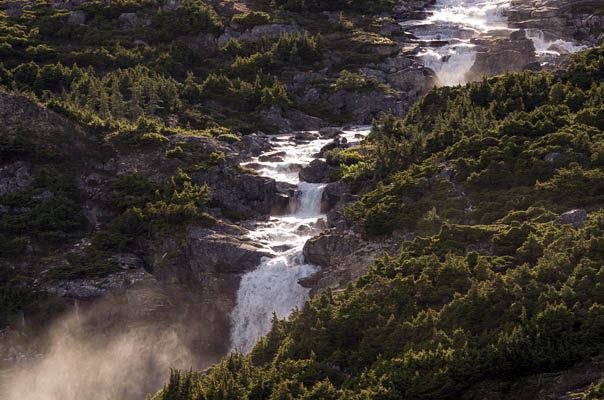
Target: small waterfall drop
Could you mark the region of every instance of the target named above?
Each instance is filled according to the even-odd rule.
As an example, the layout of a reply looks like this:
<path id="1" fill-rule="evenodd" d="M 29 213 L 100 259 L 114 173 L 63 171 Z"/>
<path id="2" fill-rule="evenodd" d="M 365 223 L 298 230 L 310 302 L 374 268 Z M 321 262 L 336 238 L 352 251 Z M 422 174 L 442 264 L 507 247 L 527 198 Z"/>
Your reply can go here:
<path id="1" fill-rule="evenodd" d="M 526 32 L 527 37 L 532 40 L 536 50 L 536 54 L 538 59 L 542 64 L 554 61 L 559 55 L 574 53 L 586 49 L 587 47 L 582 45 L 578 45 L 571 42 L 560 39 L 547 38 L 543 31 L 539 29 L 534 29 L 528 28 Z"/>
<path id="2" fill-rule="evenodd" d="M 297 196 L 289 201 L 296 203 L 291 214 L 271 217 L 267 222 L 259 223 L 250 233 L 250 238 L 260 243 L 265 243 L 275 257 L 263 259 L 257 268 L 242 277 L 237 294 L 237 303 L 231 315 L 231 345 L 233 351 L 248 353 L 260 337 L 267 333 L 270 328 L 273 312 L 280 318 L 286 318 L 293 309 L 301 308 L 308 299 L 309 290 L 299 285 L 298 281 L 315 273 L 319 268 L 304 262 L 303 247 L 307 240 L 319 231 L 317 221 L 324 216 L 321 212 L 321 200 L 326 184 L 299 182 L 298 173 L 300 166 L 310 163 L 323 146 L 331 141 L 327 139 L 316 139 L 309 142 L 296 144 L 287 137 L 274 141 L 276 149 L 285 154 L 279 162 L 260 161 L 258 157 L 245 164 L 253 165 L 262 175 L 295 185 Z M 346 131 L 343 136 L 350 142 L 358 141 L 357 135 L 365 136 L 368 132 L 368 128 Z"/>
<path id="3" fill-rule="evenodd" d="M 272 259 L 265 259 L 257 269 L 243 276 L 237 296 L 237 305 L 231 316 L 233 325 L 231 331 L 232 349 L 244 353 L 248 353 L 260 337 L 267 333 L 270 328 L 273 311 L 280 319 L 288 316 L 292 309 L 301 307 L 308 298 L 308 290 L 298 285 L 298 280 L 316 272 L 317 268 L 308 264 L 304 264 L 301 249 L 297 249 L 289 253 Z"/>
<path id="4" fill-rule="evenodd" d="M 512 4 L 513 0 L 437 0 L 427 19 L 401 22 L 401 26 L 413 33 L 422 44 L 417 55 L 425 67 L 434 70 L 442 86 L 453 86 L 467 83 L 466 75 L 475 63 L 482 39 L 492 40 L 506 38 L 515 30 L 508 26 L 507 12 Z M 560 55 L 572 53 L 585 49 L 585 47 L 557 38 L 548 38 L 541 30 L 528 28 L 526 32 L 527 38 L 531 39 L 535 47 L 537 60 L 545 67 L 554 65 L 556 60 Z"/>
<path id="5" fill-rule="evenodd" d="M 431 68 L 436 74 L 441 84 L 445 86 L 452 86 L 466 83 L 465 74 L 472 68 L 476 57 L 477 47 L 470 39 L 488 34 L 489 31 L 507 29 L 507 19 L 504 11 L 510 6 L 511 0 L 438 0 L 431 15 L 425 20 L 408 22 L 402 24 L 405 28 L 410 30 L 422 41 L 427 42 L 427 46 L 418 52 L 418 57 L 426 67 Z"/>
<path id="6" fill-rule="evenodd" d="M 314 216 L 319 217 L 320 215 L 321 201 L 324 189 L 326 185 L 322 184 L 315 184 L 303 182 L 298 184 L 299 195 L 298 198 L 299 204 L 296 210 L 295 215 L 298 217 L 310 217 Z"/>

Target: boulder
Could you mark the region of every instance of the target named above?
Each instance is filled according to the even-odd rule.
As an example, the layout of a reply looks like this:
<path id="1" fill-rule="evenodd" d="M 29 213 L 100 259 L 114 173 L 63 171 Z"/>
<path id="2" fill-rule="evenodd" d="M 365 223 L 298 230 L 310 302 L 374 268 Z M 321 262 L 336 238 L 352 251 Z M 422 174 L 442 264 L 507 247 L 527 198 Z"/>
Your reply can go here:
<path id="1" fill-rule="evenodd" d="M 321 92 L 319 89 L 315 88 L 310 88 L 304 95 L 302 99 L 304 103 L 316 104 L 320 102 L 321 98 Z"/>
<path id="2" fill-rule="evenodd" d="M 352 253 L 354 248 L 349 241 L 341 240 L 342 238 L 338 235 L 328 233 L 319 235 L 307 241 L 303 249 L 303 252 L 306 262 L 323 267 L 329 267 L 333 262 L 332 258 L 341 253 Z"/>
<path id="3" fill-rule="evenodd" d="M 324 189 L 321 201 L 321 212 L 326 213 L 335 207 L 342 199 L 347 190 L 346 184 L 342 181 L 338 181 L 333 183 L 328 184 Z"/>
<path id="4" fill-rule="evenodd" d="M 79 10 L 72 12 L 69 16 L 67 22 L 69 24 L 76 25 L 80 25 L 85 24 L 86 18 L 86 16 L 84 12 L 80 10 Z"/>
<path id="5" fill-rule="evenodd" d="M 395 115 L 401 117 L 405 115 L 412 103 L 416 101 L 420 95 L 424 95 L 433 85 L 426 84 L 430 81 L 422 72 L 422 85 L 418 86 L 411 85 L 407 92 L 398 94 L 392 94 L 377 90 L 366 92 L 353 92 L 340 90 L 332 94 L 327 100 L 327 104 L 333 109 L 334 113 L 338 113 L 349 114 L 353 116 L 356 123 L 365 124 L 370 124 L 374 119 L 378 118 L 380 113 L 384 110 L 389 110 Z M 433 74 L 430 70 L 425 69 L 427 75 Z"/>
<path id="6" fill-rule="evenodd" d="M 563 153 L 553 152 L 545 155 L 543 159 L 547 162 L 553 162 L 557 160 L 565 157 L 565 155 Z"/>
<path id="7" fill-rule="evenodd" d="M 321 183 L 325 179 L 325 175 L 327 170 L 327 165 L 325 161 L 320 160 L 316 159 L 311 162 L 308 167 L 306 167 L 300 170 L 299 175 L 300 179 L 305 182 L 314 183 Z"/>
<path id="8" fill-rule="evenodd" d="M 321 128 L 319 131 L 321 138 L 327 139 L 331 139 L 336 137 L 344 133 L 340 128 L 334 127 L 324 127 L 326 128 Z"/>
<path id="9" fill-rule="evenodd" d="M 298 142 L 309 142 L 316 139 L 316 135 L 314 133 L 307 131 L 299 131 L 301 132 L 296 132 L 296 133 L 292 138 L 291 140 Z"/>
<path id="10" fill-rule="evenodd" d="M 324 126 L 325 122 L 318 118 L 310 116 L 298 110 L 284 110 L 278 106 L 274 105 L 268 110 L 260 111 L 259 115 L 262 121 L 267 125 L 277 128 L 279 133 L 283 133 L 306 130 L 317 130 Z"/>
<path id="11" fill-rule="evenodd" d="M 445 180 L 452 181 L 457 171 L 453 168 L 448 166 L 442 169 L 439 173 L 435 174 L 432 178 L 432 180 L 437 182 L 443 180 Z"/>
<path id="12" fill-rule="evenodd" d="M 276 182 L 276 188 L 279 193 L 290 194 L 294 191 L 298 190 L 297 189 L 297 185 L 291 183 L 285 182 Z"/>
<path id="13" fill-rule="evenodd" d="M 485 76 L 492 76 L 502 74 L 508 72 L 521 72 L 525 66 L 536 61 L 535 48 L 533 42 L 525 37 L 519 40 L 507 40 L 503 39 L 494 41 L 488 40 L 474 40 L 473 42 L 483 47 L 482 51 L 477 52 L 474 64 L 467 73 L 465 77 L 467 81 L 479 81 Z"/>
<path id="14" fill-rule="evenodd" d="M 385 78 L 387 83 L 394 89 L 405 92 L 408 95 L 414 97 L 421 97 L 431 89 L 439 82 L 434 72 L 430 69 L 419 66 L 412 66 L 410 67 L 387 74 Z"/>
<path id="15" fill-rule="evenodd" d="M 351 145 L 347 143 L 342 143 L 342 141 L 338 137 L 328 143 L 319 150 L 319 153 L 315 156 L 319 157 L 323 157 L 325 156 L 325 152 L 330 150 L 337 149 L 344 149 L 350 147 Z"/>
<path id="16" fill-rule="evenodd" d="M 92 279 L 86 279 L 64 280 L 49 283 L 46 289 L 50 293 L 54 294 L 61 297 L 65 297 L 83 300 L 89 300 L 105 296 L 111 292 L 121 290 L 127 287 L 129 283 L 141 279 L 140 275 L 150 275 L 142 269 L 137 272 L 122 272 L 110 275 L 102 278 Z"/>
<path id="17" fill-rule="evenodd" d="M 18 162 L 0 169 L 0 196 L 10 193 L 17 192 L 23 190 L 29 186 L 34 182 L 34 177 L 31 175 L 27 166 L 20 162 Z"/>
<path id="18" fill-rule="evenodd" d="M 6 2 L 4 6 L 4 11 L 7 17 L 18 17 L 22 16 L 24 12 L 23 7 L 24 3 L 16 2 Z"/>
<path id="19" fill-rule="evenodd" d="M 521 29 L 511 32 L 509 39 L 514 41 L 526 39 L 526 32 L 524 29 Z"/>
<path id="20" fill-rule="evenodd" d="M 210 200 L 229 210 L 239 214 L 243 217 L 249 217 L 269 214 L 275 201 L 276 187 L 276 183 L 273 179 L 252 174 L 244 173 L 226 165 L 222 164 L 211 168 L 206 171 L 195 172 L 190 174 L 194 181 L 199 184 L 206 183 L 212 187 L 210 194 Z"/>
<path id="21" fill-rule="evenodd" d="M 273 198 L 273 204 L 271 212 L 271 215 L 283 215 L 289 213 L 290 198 L 287 194 L 281 193 L 276 193 Z"/>
<path id="22" fill-rule="evenodd" d="M 144 268 L 145 264 L 141 258 L 134 254 L 122 254 L 120 255 L 115 255 L 111 257 L 112 262 L 119 266 L 123 270 L 135 269 Z"/>
<path id="23" fill-rule="evenodd" d="M 270 255 L 254 242 L 246 241 L 244 235 L 234 235 L 227 232 L 222 232 L 211 229 L 199 228 L 191 228 L 188 242 L 189 252 L 189 260 L 194 279 L 198 282 L 203 282 L 203 275 L 210 273 L 242 274 L 250 271 L 258 265 L 263 257 L 269 257 Z"/>
<path id="24" fill-rule="evenodd" d="M 584 227 L 585 222 L 587 218 L 587 214 L 586 210 L 580 209 L 576 209 L 564 213 L 560 215 L 561 216 L 552 223 L 555 225 L 563 225 L 568 224 L 573 225 L 574 228 L 577 229 Z"/>
<path id="25" fill-rule="evenodd" d="M 534 71 L 540 71 L 543 69 L 541 63 L 537 61 L 535 61 L 528 64 L 523 67 L 523 70 Z"/>
<path id="26" fill-rule="evenodd" d="M 261 154 L 271 150 L 272 146 L 267 136 L 255 133 L 243 136 L 242 136 L 240 141 L 233 144 L 232 147 L 236 149 L 239 153 L 242 158 L 248 158 L 260 156 Z"/>
<path id="27" fill-rule="evenodd" d="M 374 241 L 350 230 L 336 229 L 325 231 L 307 241 L 303 249 L 305 261 L 322 267 L 322 270 L 308 278 L 300 280 L 300 284 L 305 287 L 311 288 L 311 296 L 328 287 L 335 289 L 345 288 L 348 283 L 357 279 L 365 272 L 375 257 L 381 256 L 386 252 L 391 253 L 397 251 L 401 242 L 383 237 Z"/>
<path id="28" fill-rule="evenodd" d="M 297 232 L 303 234 L 309 233 L 313 230 L 311 226 L 304 224 L 303 224 L 298 227 Z"/>
<path id="29" fill-rule="evenodd" d="M 163 10 L 167 12 L 175 11 L 180 7 L 181 1 L 182 0 L 167 0 L 164 5 Z"/>
<path id="30" fill-rule="evenodd" d="M 345 230 L 351 228 L 351 223 L 348 219 L 344 214 L 343 210 L 340 208 L 334 208 L 326 213 L 326 222 L 328 228 L 334 228 L 338 230 Z"/>
<path id="31" fill-rule="evenodd" d="M 46 190 L 41 193 L 33 196 L 32 195 L 32 199 L 38 201 L 44 202 L 50 200 L 54 195 L 54 193 L 48 190 Z"/>
<path id="32" fill-rule="evenodd" d="M 150 24 L 150 19 L 141 18 L 135 13 L 122 13 L 118 18 L 121 24 L 122 29 L 132 29 L 136 27 L 141 25 L 145 26 Z"/>
<path id="33" fill-rule="evenodd" d="M 237 282 L 241 275 L 254 269 L 259 264 L 263 257 L 271 257 L 270 253 L 253 241 L 248 240 L 244 230 L 234 227 L 218 225 L 212 228 L 191 227 L 187 240 L 186 262 L 189 266 L 175 266 L 180 269 L 176 274 L 184 283 L 189 279 L 195 282 L 202 283 L 208 275 L 225 274 Z M 164 275 L 161 271 L 153 271 L 157 274 Z"/>
<path id="34" fill-rule="evenodd" d="M 284 157 L 288 154 L 287 153 L 283 151 L 278 151 L 280 152 L 276 152 L 268 154 L 261 155 L 258 159 L 262 162 L 282 162 Z"/>

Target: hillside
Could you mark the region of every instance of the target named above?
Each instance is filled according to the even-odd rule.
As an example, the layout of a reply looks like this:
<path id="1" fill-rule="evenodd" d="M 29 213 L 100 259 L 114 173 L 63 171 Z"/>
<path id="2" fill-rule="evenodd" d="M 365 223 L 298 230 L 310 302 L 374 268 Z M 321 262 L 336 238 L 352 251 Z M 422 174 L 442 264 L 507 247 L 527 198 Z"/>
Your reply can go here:
<path id="1" fill-rule="evenodd" d="M 604 83 L 604 11 L 598 1 L 532 0 L 493 2 L 322 0 L 110 0 L 0 1 L 0 387 L 9 400 L 137 399 L 154 392 L 154 399 L 410 399 L 602 398 L 603 307 Z"/>
<path id="2" fill-rule="evenodd" d="M 341 163 L 343 179 L 356 188 L 376 187 L 346 209 L 351 222 L 370 235 L 386 234 L 395 229 L 411 231 L 414 239 L 403 242 L 400 254 L 377 259 L 366 274 L 337 293 L 328 290 L 314 299 L 287 321 L 274 321 L 270 333 L 259 342 L 248 356 L 233 355 L 201 375 L 173 373 L 169 384 L 155 399 L 257 398 L 350 399 L 550 398 L 564 390 L 585 388 L 601 375 L 604 344 L 602 221 L 602 173 L 598 154 L 602 138 L 604 47 L 574 57 L 565 72 L 508 75 L 457 88 L 433 90 L 401 121 L 387 115 L 375 126 L 360 153 L 350 149 L 332 156 Z M 583 361 L 583 374 L 558 387 L 546 377 L 527 379 L 530 375 L 561 372 Z M 600 398 L 601 383 L 584 398 Z"/>

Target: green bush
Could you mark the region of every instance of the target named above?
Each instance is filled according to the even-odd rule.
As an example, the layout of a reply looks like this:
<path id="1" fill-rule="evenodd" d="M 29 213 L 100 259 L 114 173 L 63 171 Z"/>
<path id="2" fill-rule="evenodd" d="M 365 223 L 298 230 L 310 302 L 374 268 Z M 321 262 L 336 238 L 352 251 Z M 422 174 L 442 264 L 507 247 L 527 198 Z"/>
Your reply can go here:
<path id="1" fill-rule="evenodd" d="M 367 76 L 350 72 L 346 70 L 342 70 L 334 86 L 334 90 L 342 90 L 354 92 L 364 92 L 378 90 L 383 91 L 388 90 L 386 86 L 379 83 L 378 79 L 374 76 Z"/>
<path id="2" fill-rule="evenodd" d="M 321 47 L 321 39 L 320 34 L 312 36 L 305 32 L 304 35 L 298 34 L 283 34 L 267 51 L 260 51 L 249 56 L 243 57 L 237 57 L 230 67 L 230 74 L 234 76 L 246 76 L 255 75 L 260 70 L 270 73 L 277 73 L 286 66 L 291 65 L 298 67 L 311 65 L 315 62 L 320 60 L 322 56 Z"/>
<path id="3" fill-rule="evenodd" d="M 155 14 L 151 20 L 151 27 L 153 30 L 153 35 L 160 40 L 172 40 L 175 36 L 190 35 L 195 35 L 201 32 L 218 33 L 222 31 L 223 25 L 212 6 L 200 0 L 183 0 L 181 4 L 177 10 L 173 12 L 167 12 L 161 11 Z"/>
<path id="4" fill-rule="evenodd" d="M 85 254 L 79 255 L 71 255 L 67 264 L 55 266 L 45 275 L 45 279 L 64 279 L 68 280 L 79 279 L 86 279 L 102 277 L 120 271 L 120 268 L 111 261 L 107 253 L 90 251 Z"/>
<path id="5" fill-rule="evenodd" d="M 203 211 L 210 191 L 209 187 L 205 184 L 200 186 L 193 183 L 191 177 L 180 169 L 177 174 L 173 175 L 167 185 L 160 185 L 153 183 L 142 173 L 126 174 L 120 176 L 112 183 L 108 205 L 120 214 L 111 221 L 108 231 L 99 233 L 95 236 L 93 243 L 96 249 L 102 252 L 131 250 L 139 239 L 152 237 L 159 232 L 174 232 L 179 230 L 188 223 L 196 223 L 205 226 L 210 226 L 215 223 L 215 219 Z M 224 161 L 224 156 L 214 153 L 203 157 L 206 163 L 216 163 Z"/>
<path id="6" fill-rule="evenodd" d="M 236 135 L 231 133 L 227 133 L 225 134 L 220 134 L 218 137 L 217 135 L 217 139 L 225 142 L 231 144 L 240 141 L 240 138 Z"/>
<path id="7" fill-rule="evenodd" d="M 343 150 L 339 149 L 327 150 L 324 155 L 328 164 L 334 166 L 339 166 L 343 164 L 348 166 L 356 164 L 362 161 L 367 157 L 361 155 L 358 149 L 347 149 Z"/>
<path id="8" fill-rule="evenodd" d="M 250 29 L 257 25 L 262 25 L 267 24 L 271 21 L 270 15 L 264 12 L 255 11 L 251 11 L 243 14 L 236 14 L 232 17 L 232 21 L 245 29 Z"/>
<path id="9" fill-rule="evenodd" d="M 8 212 L 0 213 L 0 234 L 7 239 L 0 248 L 0 256 L 15 256 L 24 255 L 18 251 L 23 249 L 31 242 L 43 246 L 56 245 L 85 228 L 87 224 L 81 208 L 79 192 L 72 181 L 55 170 L 41 169 L 36 173 L 34 182 L 30 187 L 22 191 L 6 194 L 0 198 L 0 204 L 8 208 Z"/>

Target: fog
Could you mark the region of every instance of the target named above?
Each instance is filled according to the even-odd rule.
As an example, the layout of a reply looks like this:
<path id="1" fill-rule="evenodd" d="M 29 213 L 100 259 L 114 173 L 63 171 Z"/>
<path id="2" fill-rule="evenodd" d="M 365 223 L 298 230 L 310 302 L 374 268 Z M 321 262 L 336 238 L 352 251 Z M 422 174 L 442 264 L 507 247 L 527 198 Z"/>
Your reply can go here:
<path id="1" fill-rule="evenodd" d="M 25 362 L 5 376 L 6 387 L 1 389 L 4 393 L 0 398 L 8 400 L 119 400 L 144 399 L 147 393 L 153 394 L 167 382 L 171 367 L 188 368 L 194 365 L 193 357 L 183 338 L 185 329 L 172 326 L 161 328 L 150 328 L 150 324 L 127 327 L 99 327 L 94 320 L 98 315 L 98 310 L 90 310 L 90 317 L 79 316 L 75 313 L 53 324 L 46 334 L 38 341 L 43 348 L 39 358 Z"/>

